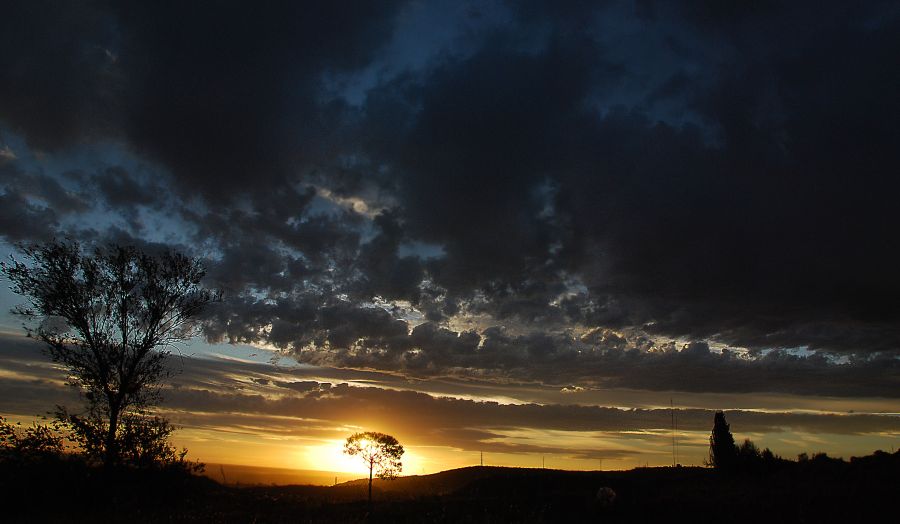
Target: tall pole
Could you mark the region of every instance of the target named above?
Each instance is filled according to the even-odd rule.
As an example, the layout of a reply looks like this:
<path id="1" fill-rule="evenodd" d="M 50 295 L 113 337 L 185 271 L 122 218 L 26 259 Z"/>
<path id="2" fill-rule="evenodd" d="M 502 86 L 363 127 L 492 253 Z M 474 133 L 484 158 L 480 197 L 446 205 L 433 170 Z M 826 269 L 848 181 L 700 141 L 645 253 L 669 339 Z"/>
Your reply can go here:
<path id="1" fill-rule="evenodd" d="M 673 409 L 674 425 L 673 424 L 674 431 L 673 435 L 674 441 L 674 447 L 676 462 L 676 466 L 678 462 L 678 454 L 677 431 L 677 413 Z"/>
<path id="2" fill-rule="evenodd" d="M 670 410 L 672 426 L 672 445 L 673 467 L 677 466 L 676 465 L 675 438 L 675 425 L 674 410 L 674 406 L 672 398 L 670 396 Z"/>

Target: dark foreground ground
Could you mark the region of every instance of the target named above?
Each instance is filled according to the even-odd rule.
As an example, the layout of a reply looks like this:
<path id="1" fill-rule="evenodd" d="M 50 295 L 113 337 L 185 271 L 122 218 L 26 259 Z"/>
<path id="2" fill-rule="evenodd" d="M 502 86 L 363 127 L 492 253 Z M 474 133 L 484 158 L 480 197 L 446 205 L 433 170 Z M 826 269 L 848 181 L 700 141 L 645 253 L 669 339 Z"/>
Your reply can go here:
<path id="1" fill-rule="evenodd" d="M 900 517 L 900 452 L 894 454 L 882 453 L 848 462 L 825 458 L 780 466 L 774 470 L 727 474 L 704 468 L 647 468 L 618 472 L 580 472 L 490 467 L 473 467 L 376 483 L 375 502 L 370 508 L 365 501 L 365 482 L 352 482 L 336 486 L 226 487 L 204 477 L 161 471 L 129 471 L 107 472 L 89 468 L 76 461 L 57 460 L 27 464 L 2 464 L 0 477 L 0 522 L 124 522 L 130 524 L 149 522 L 292 522 L 643 522 L 687 520 L 693 522 L 897 522 Z M 611 504 L 597 497 L 599 488 L 610 487 L 617 495 Z"/>

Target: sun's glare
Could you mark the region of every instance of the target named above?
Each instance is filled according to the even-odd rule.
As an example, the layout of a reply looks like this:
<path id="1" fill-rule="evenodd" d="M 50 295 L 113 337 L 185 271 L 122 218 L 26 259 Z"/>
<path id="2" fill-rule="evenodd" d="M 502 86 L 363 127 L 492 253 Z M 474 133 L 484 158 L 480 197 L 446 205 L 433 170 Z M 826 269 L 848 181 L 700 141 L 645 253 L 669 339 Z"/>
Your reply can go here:
<path id="1" fill-rule="evenodd" d="M 351 456 L 344 453 L 344 440 L 328 440 L 320 444 L 305 446 L 297 455 L 297 463 L 296 468 L 301 469 L 337 472 L 358 475 L 362 477 L 368 475 L 368 469 L 360 456 Z M 400 475 L 418 475 L 442 470 L 442 461 L 426 460 L 426 458 L 406 448 L 405 452 L 402 458 L 403 468 Z"/>
<path id="2" fill-rule="evenodd" d="M 362 461 L 358 456 L 349 456 L 343 452 L 344 440 L 331 440 L 318 445 L 307 447 L 304 454 L 306 464 L 305 469 L 314 469 L 319 470 L 358 474 L 368 473 Z"/>

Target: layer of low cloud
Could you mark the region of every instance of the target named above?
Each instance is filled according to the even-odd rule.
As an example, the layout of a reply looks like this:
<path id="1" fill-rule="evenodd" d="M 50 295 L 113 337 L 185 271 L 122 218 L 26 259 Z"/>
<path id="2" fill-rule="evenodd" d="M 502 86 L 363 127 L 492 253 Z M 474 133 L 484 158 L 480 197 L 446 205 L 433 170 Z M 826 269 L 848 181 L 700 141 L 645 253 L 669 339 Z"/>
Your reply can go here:
<path id="1" fill-rule="evenodd" d="M 429 394 L 412 389 L 416 386 L 386 376 L 355 374 L 347 383 L 336 376 L 328 381 L 316 377 L 329 370 L 309 367 L 289 368 L 245 361 L 187 357 L 169 360 L 179 372 L 164 391 L 164 412 L 185 429 L 248 434 L 266 438 L 289 438 L 317 441 L 340 440 L 355 428 L 381 429 L 401 436 L 408 445 L 445 447 L 460 451 L 511 454 L 553 454 L 574 459 L 656 461 L 655 453 L 668 453 L 672 413 L 667 409 L 633 409 L 594 405 L 515 403 Z M 37 342 L 4 334 L 0 365 L 10 372 L 0 377 L 0 413 L 19 417 L 43 413 L 62 403 L 76 410 L 79 402 L 72 389 L 63 384 L 64 372 L 41 357 Z M 900 432 L 900 420 L 891 415 L 729 410 L 727 416 L 735 433 L 773 441 L 807 434 L 828 435 L 835 439 L 874 438 L 874 442 L 887 442 Z M 686 454 L 703 456 L 713 413 L 711 409 L 679 408 L 677 418 Z M 827 441 L 816 444 L 840 448 L 845 444 Z M 515 396 L 517 387 L 507 386 L 507 391 Z"/>

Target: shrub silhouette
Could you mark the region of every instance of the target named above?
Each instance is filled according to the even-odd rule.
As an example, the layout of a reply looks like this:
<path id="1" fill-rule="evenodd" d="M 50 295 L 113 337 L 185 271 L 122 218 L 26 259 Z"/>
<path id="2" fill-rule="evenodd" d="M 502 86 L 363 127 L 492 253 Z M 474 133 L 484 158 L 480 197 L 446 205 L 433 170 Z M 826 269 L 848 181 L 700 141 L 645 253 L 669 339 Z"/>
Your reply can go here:
<path id="1" fill-rule="evenodd" d="M 62 455 L 64 449 L 63 442 L 64 438 L 57 423 L 48 425 L 35 422 L 23 428 L 21 424 L 12 424 L 6 419 L 0 416 L 0 459 L 29 460 Z"/>

